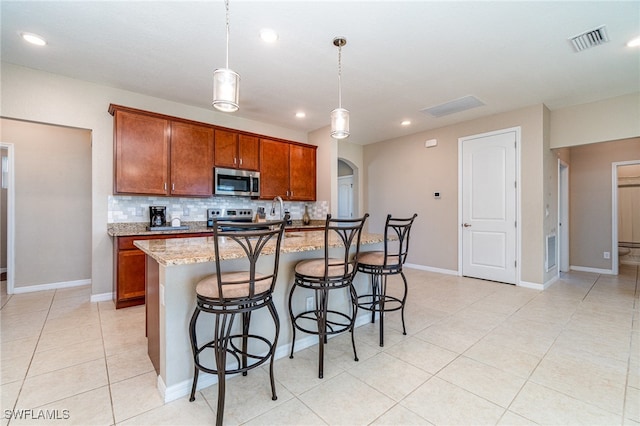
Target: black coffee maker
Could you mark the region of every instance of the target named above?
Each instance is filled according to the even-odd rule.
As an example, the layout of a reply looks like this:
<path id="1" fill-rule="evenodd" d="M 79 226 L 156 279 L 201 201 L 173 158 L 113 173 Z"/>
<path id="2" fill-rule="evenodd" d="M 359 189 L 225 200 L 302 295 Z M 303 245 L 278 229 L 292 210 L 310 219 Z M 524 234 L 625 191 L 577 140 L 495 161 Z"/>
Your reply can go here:
<path id="1" fill-rule="evenodd" d="M 150 206 L 150 228 L 166 226 L 166 206 Z"/>

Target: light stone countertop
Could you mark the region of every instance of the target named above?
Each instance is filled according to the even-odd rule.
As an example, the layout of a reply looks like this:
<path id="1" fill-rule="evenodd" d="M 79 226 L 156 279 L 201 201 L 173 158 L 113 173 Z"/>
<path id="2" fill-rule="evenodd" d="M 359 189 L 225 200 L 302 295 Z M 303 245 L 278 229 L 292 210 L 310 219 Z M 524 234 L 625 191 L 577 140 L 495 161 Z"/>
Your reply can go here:
<path id="1" fill-rule="evenodd" d="M 135 246 L 164 266 L 171 266 L 193 264 L 215 261 L 214 238 L 210 237 L 182 238 L 155 240 L 139 240 L 134 242 Z M 296 253 L 324 249 L 324 231 L 305 231 L 285 233 L 281 246 L 281 253 Z M 234 241 L 220 241 L 221 260 L 230 260 L 245 257 L 245 253 Z M 361 237 L 361 246 L 383 242 L 385 237 L 381 234 L 371 234 L 362 232 Z M 264 247 L 262 254 L 265 255 L 273 254 L 275 250 L 275 242 Z M 333 234 L 329 243 L 330 247 L 340 247 L 343 243 Z"/>
<path id="2" fill-rule="evenodd" d="M 108 235 L 113 237 L 124 236 L 163 235 L 170 234 L 203 233 L 209 233 L 213 234 L 213 229 L 208 227 L 206 221 L 194 221 L 190 222 L 182 222 L 182 225 L 189 226 L 189 229 L 153 230 L 149 230 L 147 222 L 107 223 L 107 231 Z M 293 220 L 292 225 L 287 225 L 285 229 L 312 228 L 324 227 L 326 220 L 312 220 L 309 225 L 303 225 L 301 220 Z"/>

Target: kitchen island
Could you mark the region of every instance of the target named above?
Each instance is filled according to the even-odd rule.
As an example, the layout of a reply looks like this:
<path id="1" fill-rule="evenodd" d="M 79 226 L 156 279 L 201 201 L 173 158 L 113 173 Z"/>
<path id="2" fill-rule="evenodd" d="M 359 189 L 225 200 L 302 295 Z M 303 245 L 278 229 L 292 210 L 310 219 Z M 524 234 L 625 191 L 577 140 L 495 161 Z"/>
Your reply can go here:
<path id="1" fill-rule="evenodd" d="M 193 361 L 188 332 L 188 324 L 196 304 L 195 289 L 196 283 L 206 276 L 215 273 L 215 257 L 213 237 L 189 238 L 135 241 L 134 245 L 146 254 L 146 302 L 148 351 L 158 375 L 158 388 L 165 402 L 170 401 L 189 394 L 193 377 Z M 323 256 L 324 231 L 286 232 L 282 242 L 278 278 L 273 297 L 280 319 L 281 328 L 275 358 L 287 356 L 290 350 L 292 332 L 288 311 L 288 297 L 293 281 L 295 264 L 301 260 Z M 223 270 L 231 270 L 241 268 L 243 254 L 233 242 L 220 242 L 221 258 L 224 262 Z M 272 334 L 273 323 L 262 316 L 269 313 L 257 311 L 252 315 L 251 326 L 254 333 L 268 335 Z M 383 235 L 363 233 L 361 237 L 361 250 L 382 249 Z M 214 318 L 200 318 L 198 325 L 197 335 L 206 337 L 212 334 Z M 304 310 L 307 297 L 314 293 L 296 292 L 292 303 L 294 312 Z M 299 333 L 296 348 L 301 349 L 317 343 L 317 337 Z M 198 389 L 217 383 L 214 375 L 201 374 Z M 346 309 L 350 303 L 346 289 L 343 298 L 335 298 L 331 301 L 335 307 Z M 354 284 L 358 287 L 366 285 L 366 276 L 358 275 Z M 273 253 L 274 248 L 266 246 L 261 260 Z M 339 247 L 341 243 L 336 239 L 329 242 L 330 249 Z M 366 322 L 370 317 L 363 312 L 360 322 Z"/>

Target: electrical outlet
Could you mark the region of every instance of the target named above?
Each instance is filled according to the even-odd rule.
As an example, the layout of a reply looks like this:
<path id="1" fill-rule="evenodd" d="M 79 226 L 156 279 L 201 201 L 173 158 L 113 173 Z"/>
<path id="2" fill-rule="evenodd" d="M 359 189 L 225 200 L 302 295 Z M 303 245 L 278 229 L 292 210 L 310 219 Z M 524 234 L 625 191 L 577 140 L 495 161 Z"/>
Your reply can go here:
<path id="1" fill-rule="evenodd" d="M 313 311 L 314 309 L 314 297 L 312 296 L 306 298 L 306 310 L 309 311 Z"/>
<path id="2" fill-rule="evenodd" d="M 606 251 L 603 254 L 604 259 L 610 259 L 610 252 Z"/>

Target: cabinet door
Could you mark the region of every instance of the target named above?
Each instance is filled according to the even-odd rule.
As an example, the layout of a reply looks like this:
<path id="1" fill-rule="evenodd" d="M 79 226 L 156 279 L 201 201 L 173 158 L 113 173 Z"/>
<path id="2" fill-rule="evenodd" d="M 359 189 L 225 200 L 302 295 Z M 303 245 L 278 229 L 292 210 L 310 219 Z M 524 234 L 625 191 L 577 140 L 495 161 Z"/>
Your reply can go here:
<path id="1" fill-rule="evenodd" d="M 117 299 L 116 304 L 132 299 L 139 298 L 144 298 L 145 294 L 145 254 L 140 250 L 136 249 L 134 250 L 125 250 L 118 253 Z"/>
<path id="2" fill-rule="evenodd" d="M 168 191 L 169 125 L 168 120 L 149 116 L 121 111 L 116 111 L 114 123 L 115 171 L 114 194 L 132 194 L 167 195 Z"/>
<path id="3" fill-rule="evenodd" d="M 280 196 L 285 199 L 289 190 L 289 144 L 281 142 L 265 139 L 260 140 L 261 189 L 260 187 L 261 194 L 260 198 L 265 199 L 272 199 L 276 196 Z"/>
<path id="4" fill-rule="evenodd" d="M 246 170 L 259 170 L 259 139 L 258 137 L 240 134 L 238 138 L 238 151 L 240 160 L 239 165 L 240 168 Z"/>
<path id="5" fill-rule="evenodd" d="M 316 149 L 312 147 L 308 147 L 290 144 L 290 188 L 289 199 L 299 201 L 316 201 Z"/>
<path id="6" fill-rule="evenodd" d="M 208 197 L 212 195 L 213 181 L 213 128 L 178 122 L 171 122 L 171 184 L 170 191 L 171 195 L 194 196 L 203 196 Z"/>
<path id="7" fill-rule="evenodd" d="M 215 130 L 215 166 L 218 167 L 237 168 L 238 161 L 237 142 L 238 133 L 221 130 Z"/>

